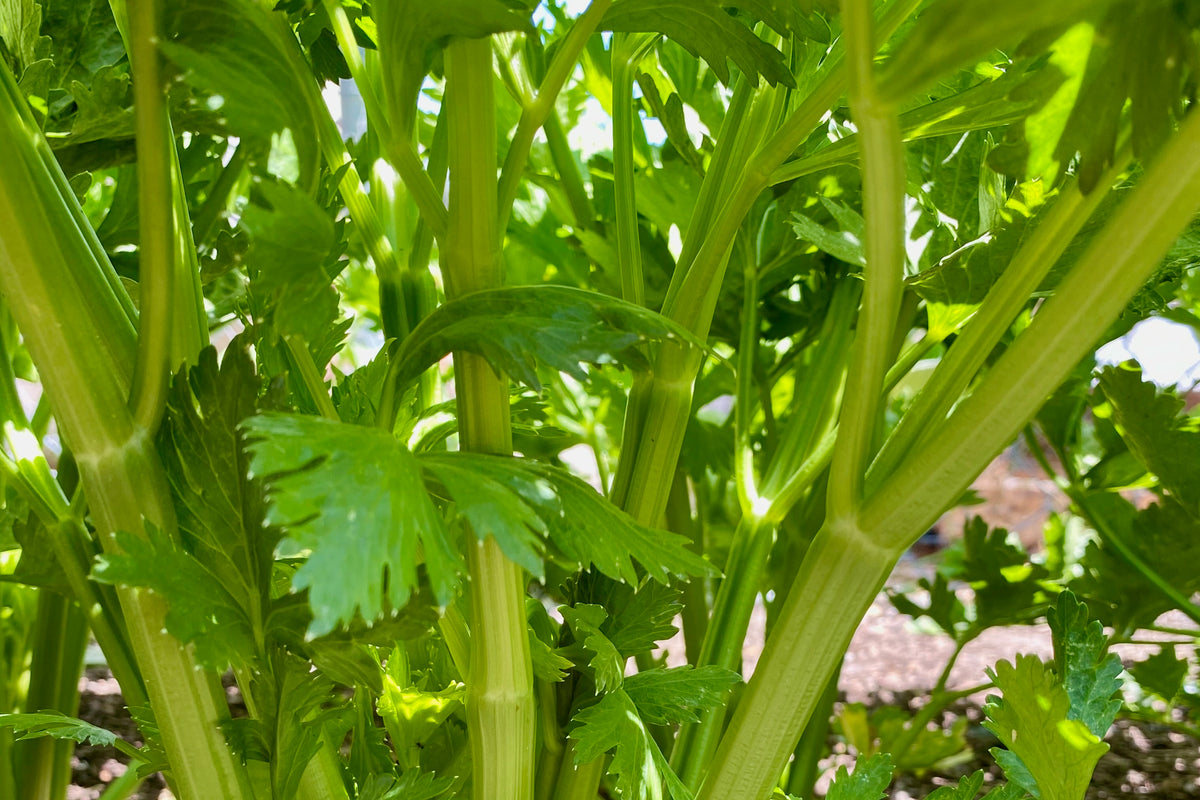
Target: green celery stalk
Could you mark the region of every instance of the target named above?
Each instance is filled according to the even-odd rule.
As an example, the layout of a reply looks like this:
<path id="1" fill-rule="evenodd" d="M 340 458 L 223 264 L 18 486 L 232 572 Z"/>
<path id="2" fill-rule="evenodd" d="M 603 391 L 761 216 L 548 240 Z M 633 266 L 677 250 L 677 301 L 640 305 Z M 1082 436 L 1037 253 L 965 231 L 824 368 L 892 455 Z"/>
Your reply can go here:
<path id="1" fill-rule="evenodd" d="M 53 406 L 61 432 L 75 454 L 94 519 L 106 549 L 114 547 L 113 532 L 120 529 L 140 534 L 145 519 L 174 534 L 174 514 L 163 470 L 148 432 L 138 429 L 126 404 L 136 346 L 125 310 L 117 301 L 103 265 L 76 221 L 82 218 L 73 195 L 60 191 L 66 181 L 37 153 L 41 132 L 25 123 L 21 97 L 6 66 L 0 68 L 0 139 L 14 144 L 0 165 L 0 282 Z M 215 797 L 246 800 L 251 796 L 244 772 L 226 746 L 218 725 L 229 713 L 215 675 L 198 669 L 190 651 L 164 632 L 165 607 L 156 596 L 124 588 L 117 591 L 127 619 L 130 636 L 163 737 L 180 800 Z"/>
<path id="2" fill-rule="evenodd" d="M 471 615 L 471 655 L 466 706 L 473 761 L 473 796 L 479 800 L 502 797 L 523 800 L 533 799 L 536 725 L 532 670 L 525 614 L 525 577 L 522 569 L 507 558 L 488 531 L 476 531 L 482 538 L 468 545 Z M 441 251 L 448 299 L 502 284 L 498 247 L 497 171 L 491 43 L 487 40 L 456 39 L 446 48 L 450 186 L 448 227 Z M 513 452 L 507 379 L 497 375 L 482 357 L 456 352 L 454 357 L 460 445 L 465 450 L 508 455 Z"/>

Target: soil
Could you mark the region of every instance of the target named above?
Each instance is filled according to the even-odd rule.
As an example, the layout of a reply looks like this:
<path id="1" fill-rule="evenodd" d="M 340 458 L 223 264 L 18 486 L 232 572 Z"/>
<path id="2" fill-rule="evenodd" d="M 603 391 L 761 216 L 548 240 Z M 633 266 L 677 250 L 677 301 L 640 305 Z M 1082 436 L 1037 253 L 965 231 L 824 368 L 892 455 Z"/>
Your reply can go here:
<path id="1" fill-rule="evenodd" d="M 881 596 L 869 610 L 850 647 L 842 673 L 840 703 L 861 702 L 872 708 L 887 705 L 919 709 L 953 649 L 948 639 L 922 633 Z M 1088 796 L 1089 800 L 1133 797 L 1166 800 L 1200 799 L 1200 743 L 1161 724 L 1121 719 L 1113 726 L 1106 739 L 1112 749 L 1100 760 Z M 1003 526 L 1015 532 L 1028 549 L 1037 549 L 1046 516 L 1065 507 L 1063 500 L 1029 456 L 1016 447 L 990 467 L 973 486 L 984 503 L 950 512 L 937 526 L 942 537 L 953 537 L 968 514 L 982 515 L 991 525 Z M 975 757 L 945 772 L 898 776 L 888 793 L 891 800 L 916 800 L 976 769 L 988 769 L 989 783 L 1001 776 L 987 750 L 998 742 L 981 724 L 983 693 L 969 697 L 949 709 L 938 722 L 947 727 L 963 715 L 970 721 L 966 735 Z M 948 688 L 968 688 L 985 681 L 984 670 L 1000 659 L 1011 659 L 1019 652 L 1051 656 L 1049 632 L 1044 625 L 990 630 L 964 650 L 951 674 Z M 92 667 L 81 681 L 81 717 L 139 744 L 138 732 L 123 707 L 116 683 L 104 669 Z M 67 800 L 97 800 L 106 785 L 125 771 L 121 756 L 109 749 L 81 746 L 76 751 L 74 781 Z M 904 558 L 890 581 L 893 586 L 909 586 L 932 569 L 928 561 L 913 557 Z M 822 794 L 833 770 L 840 764 L 853 765 L 854 755 L 840 738 L 831 734 L 827 769 L 817 792 Z M 747 671 L 752 671 L 761 648 L 765 614 L 758 608 L 744 652 Z M 169 800 L 172 796 L 157 775 L 144 782 L 135 796 L 136 800 Z M 1126 662 L 1149 655 L 1145 649 L 1119 647 L 1118 652 Z M 1171 622 L 1182 628 L 1191 627 L 1186 619 Z M 236 689 L 229 689 L 232 702 L 238 703 Z"/>

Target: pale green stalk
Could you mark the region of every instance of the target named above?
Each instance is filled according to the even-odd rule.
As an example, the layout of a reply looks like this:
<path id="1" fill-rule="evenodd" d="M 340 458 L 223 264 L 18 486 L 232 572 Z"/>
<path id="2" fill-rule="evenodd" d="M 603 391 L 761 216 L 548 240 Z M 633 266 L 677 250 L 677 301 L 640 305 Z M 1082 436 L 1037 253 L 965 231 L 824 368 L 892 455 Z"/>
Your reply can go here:
<path id="1" fill-rule="evenodd" d="M 473 760 L 472 783 L 476 800 L 504 797 L 520 800 L 533 799 L 536 725 L 532 672 L 524 604 L 526 579 L 521 568 L 509 561 L 488 531 L 475 531 L 480 539 L 468 546 L 471 611 L 471 654 L 466 707 Z M 447 298 L 502 285 L 497 227 L 496 150 L 491 46 L 488 40 L 454 40 L 447 48 L 447 108 L 450 143 L 450 199 L 448 229 L 441 252 Z M 497 375 L 480 356 L 457 352 L 454 357 L 460 445 L 464 450 L 508 455 L 513 452 L 507 379 Z"/>
<path id="2" fill-rule="evenodd" d="M 768 797 L 817 701 L 817 695 L 899 555 L 948 507 L 1001 449 L 1016 436 L 1046 398 L 1081 359 L 1151 273 L 1200 207 L 1200 118 L 1192 114 L 1160 152 L 1160 156 L 1032 322 L 918 454 L 912 454 L 867 499 L 856 519 L 831 518 L 811 547 L 759 662 L 696 800 L 734 797 L 757 800 Z"/>

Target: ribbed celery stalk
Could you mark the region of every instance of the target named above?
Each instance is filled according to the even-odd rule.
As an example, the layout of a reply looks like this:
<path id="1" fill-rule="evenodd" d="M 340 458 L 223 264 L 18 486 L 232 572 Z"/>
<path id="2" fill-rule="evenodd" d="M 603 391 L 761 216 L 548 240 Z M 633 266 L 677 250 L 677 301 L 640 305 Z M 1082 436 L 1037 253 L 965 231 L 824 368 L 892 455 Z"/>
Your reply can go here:
<path id="1" fill-rule="evenodd" d="M 33 630 L 29 685 L 24 710 L 31 712 L 52 709 L 73 717 L 77 713 L 79 698 L 78 682 L 88 637 L 86 619 L 76 603 L 48 589 L 41 589 L 38 596 L 37 617 Z M 68 740 L 55 740 L 48 737 L 14 743 L 14 760 L 16 768 L 17 797 L 27 800 L 60 800 L 65 796 L 71 773 L 71 758 L 75 744 Z"/>
<path id="2" fill-rule="evenodd" d="M 525 577 L 521 568 L 509 561 L 488 531 L 476 531 L 483 539 L 468 546 L 471 605 L 471 656 L 466 707 L 473 759 L 473 796 L 478 800 L 533 800 L 536 723 L 531 663 L 525 615 Z M 502 284 L 497 227 L 497 155 L 491 43 L 485 39 L 452 41 L 446 51 L 450 186 L 448 228 L 440 249 L 448 299 Z M 508 455 L 512 450 L 508 384 L 481 357 L 457 352 L 454 357 L 460 447 L 467 450 Z"/>
<path id="3" fill-rule="evenodd" d="M 919 453 L 913 453 L 868 497 L 854 523 L 844 517 L 827 523 L 808 554 L 697 800 L 736 797 L 757 800 L 768 796 L 816 702 L 822 679 L 831 673 L 854 630 L 900 554 L 1022 428 L 1044 400 L 1090 348 L 1151 273 L 1200 206 L 1200 116 L 1189 116 L 1133 191 L 1036 317 Z"/>
<path id="4" fill-rule="evenodd" d="M 25 124 L 21 98 L 6 67 L 0 65 L 0 138 L 10 145 L 0 169 L 0 287 L 8 299 L 54 409 L 59 428 L 76 455 L 85 492 L 106 549 L 114 547 L 113 531 L 143 532 L 144 519 L 174 534 L 175 520 L 166 478 L 149 434 L 136 428 L 127 404 L 135 346 L 125 309 L 117 302 L 104 268 L 77 221 L 82 218 L 73 195 L 60 189 L 65 183 L 39 155 L 40 131 Z M 183 800 L 218 797 L 239 800 L 251 797 L 242 767 L 233 758 L 218 727 L 228 712 L 215 675 L 199 670 L 190 652 L 164 631 L 165 607 L 158 597 L 135 590 L 119 590 L 130 636 L 172 766 L 173 782 Z"/>

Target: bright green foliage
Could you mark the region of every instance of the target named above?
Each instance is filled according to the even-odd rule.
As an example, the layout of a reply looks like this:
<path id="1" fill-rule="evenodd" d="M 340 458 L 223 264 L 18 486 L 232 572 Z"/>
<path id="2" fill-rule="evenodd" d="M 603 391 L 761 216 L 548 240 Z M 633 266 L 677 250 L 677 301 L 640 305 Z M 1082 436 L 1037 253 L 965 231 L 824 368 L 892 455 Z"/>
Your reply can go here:
<path id="1" fill-rule="evenodd" d="M 576 763 L 583 764 L 603 756 L 608 750 L 613 752 L 610 770 L 616 777 L 617 790 L 625 796 L 642 799 L 660 800 L 664 796 L 660 785 L 665 780 L 669 794 L 675 800 L 684 800 L 692 795 L 675 777 L 660 750 L 650 735 L 631 700 L 623 691 L 617 690 L 602 697 L 596 704 L 582 710 L 575 717 L 576 725 L 570 735 L 576 742 Z"/>
<path id="2" fill-rule="evenodd" d="M 510 287 L 478 292 L 442 305 L 413 331 L 396 354 L 391 378 L 403 387 L 447 354 L 460 350 L 483 356 L 494 368 L 539 391 L 543 388 L 535 367 L 544 366 L 567 373 L 581 381 L 588 377 L 582 363 L 622 363 L 639 370 L 648 367 L 641 344 L 672 339 L 692 339 L 686 331 L 661 316 L 636 305 L 601 295 L 560 286 Z"/>
<path id="3" fill-rule="evenodd" d="M 843 766 L 839 767 L 826 796 L 827 800 L 881 800 L 885 795 L 885 790 L 891 781 L 893 768 L 890 756 L 884 753 L 857 762 L 852 774 Z"/>
<path id="4" fill-rule="evenodd" d="M 713 666 L 695 667 L 691 665 L 667 669 L 657 669 L 638 673 L 625 679 L 623 686 L 625 693 L 637 708 L 639 713 L 646 722 L 659 725 L 698 720 L 697 711 L 714 708 L 722 704 L 729 690 L 741 681 L 740 676 L 732 671 Z"/>
<path id="5" fill-rule="evenodd" d="M 617 0 L 601 22 L 601 29 L 628 32 L 657 32 L 665 35 L 705 61 L 723 83 L 730 84 L 727 59 L 735 64 L 757 84 L 760 74 L 771 84 L 794 85 L 794 78 L 787 68 L 782 54 L 757 36 L 742 22 L 729 14 L 725 8 L 734 7 L 762 19 L 781 34 L 788 30 L 787 10 L 778 4 L 762 0 L 735 3 L 728 0 L 703 0 L 696 2 L 681 0 Z"/>
<path id="6" fill-rule="evenodd" d="M 639 580 L 634 560 L 654 579 L 666 584 L 672 575 L 713 575 L 713 565 L 686 549 L 682 536 L 643 527 L 605 501 L 590 486 L 561 469 L 536 461 L 470 453 L 440 454 L 430 453 L 419 456 L 420 465 L 460 504 L 460 513 L 471 523 L 479 537 L 492 533 L 511 558 L 533 569 L 532 558 L 538 551 L 530 532 L 546 532 L 561 557 L 575 565 L 591 565 L 612 578 L 634 584 Z M 513 512 L 509 517 L 496 513 L 503 509 Z M 471 483 L 468 470 L 478 477 Z"/>
<path id="7" fill-rule="evenodd" d="M 1184 400 L 1172 394 L 1160 392 L 1153 384 L 1141 380 L 1139 368 L 1111 367 L 1100 372 L 1100 386 L 1112 408 L 1112 419 L 1119 427 L 1131 450 L 1159 479 L 1166 490 L 1179 502 L 1190 508 L 1193 515 L 1200 512 L 1200 451 L 1200 432 L 1193 417 L 1180 416 Z"/>
<path id="8" fill-rule="evenodd" d="M 1170 704 L 1182 690 L 1188 674 L 1189 664 L 1187 660 L 1178 657 L 1173 646 L 1164 645 L 1156 654 L 1129 666 L 1129 671 L 1140 686 Z"/>
<path id="9" fill-rule="evenodd" d="M 423 486 L 418 462 L 402 445 L 384 431 L 336 423 L 317 418 L 274 414 L 255 417 L 244 423 L 251 454 L 251 473 L 267 481 L 271 500 L 267 522 L 284 527 L 289 538 L 311 554 L 292 580 L 296 590 L 308 588 L 313 617 L 309 635 L 321 635 L 361 614 L 366 620 L 404 604 L 417 584 L 418 542 L 424 555 L 426 571 L 440 602 L 446 603 L 453 594 L 460 558 Z"/>
<path id="10" fill-rule="evenodd" d="M 1057 606 L 1047 614 L 1047 620 L 1052 632 L 1055 651 L 1055 669 L 1070 698 L 1070 718 L 1081 720 L 1096 737 L 1104 738 L 1120 707 L 1121 682 L 1118 676 L 1124 668 L 1116 654 L 1107 652 L 1108 641 L 1100 621 L 1088 619 L 1088 608 L 1067 591 L 1059 596 Z"/>
<path id="11" fill-rule="evenodd" d="M 1071 718 L 1071 698 L 1053 671 L 1034 656 L 1018 656 L 1015 665 L 1004 660 L 988 673 L 1004 696 L 989 698 L 985 726 L 997 736 L 1007 749 L 993 748 L 992 752 L 1010 781 L 1019 785 L 1039 800 L 1081 800 L 1090 781 L 1095 765 L 1108 748 L 1081 720 Z"/>

